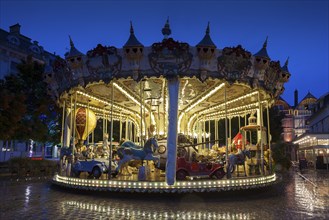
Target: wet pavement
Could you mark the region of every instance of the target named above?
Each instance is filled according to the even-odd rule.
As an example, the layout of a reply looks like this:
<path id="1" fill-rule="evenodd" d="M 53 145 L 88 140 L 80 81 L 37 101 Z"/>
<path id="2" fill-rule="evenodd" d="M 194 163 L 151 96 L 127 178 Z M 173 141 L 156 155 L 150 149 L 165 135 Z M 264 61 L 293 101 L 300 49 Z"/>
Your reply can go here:
<path id="1" fill-rule="evenodd" d="M 307 180 L 299 175 L 295 170 L 281 176 L 283 181 L 277 185 L 259 190 L 222 193 L 165 195 L 114 193 L 77 192 L 56 187 L 46 180 L 39 180 L 1 181 L 0 186 L 1 193 L 0 208 L 0 219 L 125 219 L 329 219 L 329 172 L 325 170 L 316 171 L 308 170 L 301 173 Z"/>

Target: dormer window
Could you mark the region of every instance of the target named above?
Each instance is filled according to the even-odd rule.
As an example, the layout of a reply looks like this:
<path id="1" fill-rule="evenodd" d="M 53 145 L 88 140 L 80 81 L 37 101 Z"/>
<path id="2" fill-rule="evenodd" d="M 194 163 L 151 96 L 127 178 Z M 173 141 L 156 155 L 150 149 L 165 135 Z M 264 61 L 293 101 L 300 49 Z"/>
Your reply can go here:
<path id="1" fill-rule="evenodd" d="M 35 45 L 32 45 L 31 47 L 30 45 L 30 49 L 33 53 L 40 54 L 41 52 L 39 47 Z"/>
<path id="2" fill-rule="evenodd" d="M 20 43 L 19 39 L 15 36 L 8 36 L 7 41 L 8 39 L 8 42 L 14 45 L 18 45 L 16 46 L 20 45 Z"/>

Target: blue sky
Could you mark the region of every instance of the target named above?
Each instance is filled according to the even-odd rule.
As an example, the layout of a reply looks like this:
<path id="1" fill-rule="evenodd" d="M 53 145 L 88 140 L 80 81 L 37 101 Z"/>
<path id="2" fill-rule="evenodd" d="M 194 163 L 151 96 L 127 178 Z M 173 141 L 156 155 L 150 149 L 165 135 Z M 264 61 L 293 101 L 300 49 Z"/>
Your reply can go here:
<path id="1" fill-rule="evenodd" d="M 69 47 L 68 35 L 71 35 L 76 47 L 82 52 L 87 52 L 98 44 L 109 45 L 121 48 L 129 37 L 129 21 L 132 20 L 137 38 L 146 46 L 150 46 L 152 43 L 161 41 L 163 37 L 161 31 L 167 17 L 169 16 L 172 33 L 172 37 L 176 40 L 186 42 L 193 46 L 199 42 L 204 35 L 207 22 L 210 21 L 211 37 L 218 48 L 240 45 L 252 53 L 256 53 L 261 47 L 267 35 L 268 37 L 268 53 L 272 60 L 278 60 L 283 64 L 289 55 L 289 67 L 292 77 L 285 87 L 283 98 L 293 105 L 293 91 L 298 88 L 300 101 L 309 91 L 318 98 L 329 90 L 328 42 L 329 18 L 329 1 L 312 0 L 262 1 L 168 1 L 161 0 L 149 1 L 90 1 L 86 0 L 66 1 L 52 1 L 0 0 L 0 28 L 9 31 L 9 26 L 18 23 L 22 25 L 21 30 L 22 34 L 36 40 L 49 52 L 55 52 L 62 57 Z"/>

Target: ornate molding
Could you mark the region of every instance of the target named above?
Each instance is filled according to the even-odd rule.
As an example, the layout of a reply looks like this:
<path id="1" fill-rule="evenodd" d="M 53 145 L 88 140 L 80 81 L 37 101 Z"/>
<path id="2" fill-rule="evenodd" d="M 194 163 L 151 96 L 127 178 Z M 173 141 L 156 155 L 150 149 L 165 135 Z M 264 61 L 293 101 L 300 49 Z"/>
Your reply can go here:
<path id="1" fill-rule="evenodd" d="M 252 66 L 252 64 L 250 60 L 251 58 L 251 53 L 243 49 L 241 45 L 236 46 L 238 47 L 225 47 L 222 52 L 222 55 L 217 58 L 218 63 L 217 67 L 221 77 L 232 83 L 236 81 L 248 82 L 250 80 L 246 77 L 248 76 Z"/>
<path id="2" fill-rule="evenodd" d="M 186 43 L 182 43 L 175 41 L 171 38 L 163 40 L 161 43 L 154 43 L 152 46 L 152 52 L 148 56 L 150 65 L 153 70 L 160 75 L 169 76 L 177 75 L 181 73 L 185 73 L 190 68 L 192 61 L 193 55 L 189 51 L 189 45 Z"/>
<path id="3" fill-rule="evenodd" d="M 86 62 L 87 68 L 91 76 L 96 77 L 99 75 L 103 78 L 108 79 L 106 78 L 111 78 L 116 77 L 121 72 L 122 64 L 122 58 L 117 52 L 117 48 L 116 48 L 112 46 L 107 47 L 100 44 L 98 44 L 97 47 L 92 50 L 88 51 L 87 54 L 88 59 Z"/>

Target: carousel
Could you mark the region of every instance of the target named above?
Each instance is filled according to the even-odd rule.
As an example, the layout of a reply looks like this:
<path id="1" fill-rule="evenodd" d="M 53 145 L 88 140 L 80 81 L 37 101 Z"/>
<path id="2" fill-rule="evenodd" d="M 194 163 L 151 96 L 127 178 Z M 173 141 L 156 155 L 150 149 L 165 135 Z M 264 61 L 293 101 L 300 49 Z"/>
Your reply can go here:
<path id="1" fill-rule="evenodd" d="M 284 90 L 284 83 L 289 80 L 288 59 L 282 67 L 279 61 L 272 61 L 267 52 L 267 38 L 260 50 L 253 55 L 240 45 L 218 49 L 211 39 L 209 23 L 203 38 L 195 47 L 171 38 L 171 31 L 168 19 L 162 29 L 164 39 L 146 48 L 135 36 L 132 24 L 130 26 L 130 35 L 123 48 L 118 48 L 99 44 L 85 54 L 79 51 L 70 37 L 70 51 L 65 54 L 65 59 L 58 58 L 46 70 L 46 80 L 49 86 L 49 91 L 57 101 L 63 112 L 60 164 L 58 172 L 53 176 L 53 183 L 64 187 L 99 191 L 171 193 L 178 192 L 208 192 L 255 188 L 268 186 L 277 182 L 278 178 L 273 171 L 271 156 L 270 116 L 269 109 Z"/>

